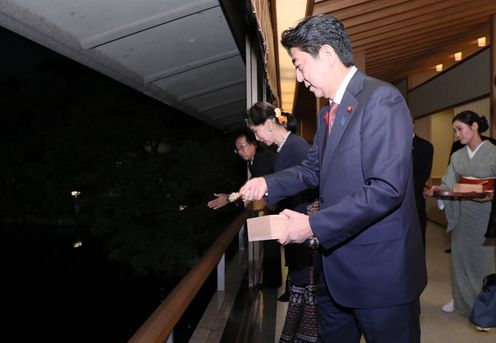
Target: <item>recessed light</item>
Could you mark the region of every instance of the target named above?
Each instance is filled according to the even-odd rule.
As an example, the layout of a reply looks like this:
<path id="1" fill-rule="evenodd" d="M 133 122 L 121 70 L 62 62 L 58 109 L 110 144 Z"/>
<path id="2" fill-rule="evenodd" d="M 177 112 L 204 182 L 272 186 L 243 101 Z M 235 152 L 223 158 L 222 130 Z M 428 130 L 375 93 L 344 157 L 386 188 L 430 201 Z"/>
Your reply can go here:
<path id="1" fill-rule="evenodd" d="M 486 46 L 486 37 L 481 37 L 477 39 L 477 41 L 478 47 L 482 47 Z"/>

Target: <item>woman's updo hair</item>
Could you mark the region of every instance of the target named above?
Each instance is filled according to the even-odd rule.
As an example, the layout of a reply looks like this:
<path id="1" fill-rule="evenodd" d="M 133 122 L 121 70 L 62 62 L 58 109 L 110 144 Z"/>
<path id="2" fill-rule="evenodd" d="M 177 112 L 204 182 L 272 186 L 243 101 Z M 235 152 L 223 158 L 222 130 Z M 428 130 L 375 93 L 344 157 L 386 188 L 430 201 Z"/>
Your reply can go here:
<path id="1" fill-rule="evenodd" d="M 255 126 L 262 125 L 266 122 L 267 119 L 273 119 L 276 124 L 284 127 L 288 130 L 293 133 L 297 133 L 298 126 L 296 118 L 291 114 L 286 112 L 282 112 L 272 104 L 265 102 L 256 102 L 246 113 L 246 120 L 247 124 Z"/>
<path id="2" fill-rule="evenodd" d="M 452 121 L 452 123 L 456 121 L 459 121 L 464 123 L 470 126 L 475 122 L 479 123 L 478 124 L 478 133 L 480 134 L 488 130 L 489 126 L 487 119 L 483 116 L 480 116 L 476 113 L 472 111 L 467 110 L 459 113 L 455 115 Z"/>

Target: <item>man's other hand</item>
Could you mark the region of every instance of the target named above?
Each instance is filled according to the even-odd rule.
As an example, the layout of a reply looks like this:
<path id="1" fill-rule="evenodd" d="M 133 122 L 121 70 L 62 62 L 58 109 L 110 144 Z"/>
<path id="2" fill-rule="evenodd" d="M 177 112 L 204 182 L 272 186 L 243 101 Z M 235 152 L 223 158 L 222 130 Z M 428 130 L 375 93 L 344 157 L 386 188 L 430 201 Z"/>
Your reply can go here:
<path id="1" fill-rule="evenodd" d="M 285 245 L 291 243 L 301 243 L 314 235 L 309 223 L 309 216 L 298 212 L 286 209 L 279 214 L 289 218 L 289 225 L 278 240 L 280 244 Z"/>
<path id="2" fill-rule="evenodd" d="M 261 177 L 257 177 L 249 180 L 241 188 L 239 192 L 241 193 L 243 200 L 248 201 L 261 200 L 267 192 L 267 185 L 265 179 Z"/>
<path id="3" fill-rule="evenodd" d="M 228 194 L 220 193 L 214 193 L 215 199 L 212 200 L 207 203 L 208 207 L 213 209 L 215 210 L 220 208 L 224 206 L 228 203 Z"/>

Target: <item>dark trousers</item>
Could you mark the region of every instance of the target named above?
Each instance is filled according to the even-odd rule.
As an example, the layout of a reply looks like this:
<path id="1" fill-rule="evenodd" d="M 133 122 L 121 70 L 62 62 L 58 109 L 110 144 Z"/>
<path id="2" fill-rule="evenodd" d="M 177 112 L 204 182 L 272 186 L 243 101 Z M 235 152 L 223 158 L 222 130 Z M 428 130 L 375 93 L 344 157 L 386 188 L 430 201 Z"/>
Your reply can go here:
<path id="1" fill-rule="evenodd" d="M 427 222 L 426 207 L 425 200 L 421 194 L 420 195 L 416 194 L 416 201 L 417 211 L 419 219 L 419 222 L 421 230 L 423 244 L 424 248 L 424 252 L 425 252 L 426 236 L 426 228 Z"/>
<path id="2" fill-rule="evenodd" d="M 347 308 L 339 305 L 332 298 L 327 289 L 322 276 L 317 287 L 317 301 L 319 309 L 319 317 L 318 342 L 325 343 L 359 343 L 362 335 L 365 337 L 367 343 L 420 343 L 420 324 L 419 320 L 420 312 L 420 304 L 418 299 L 410 303 L 391 307 L 362 309 Z"/>

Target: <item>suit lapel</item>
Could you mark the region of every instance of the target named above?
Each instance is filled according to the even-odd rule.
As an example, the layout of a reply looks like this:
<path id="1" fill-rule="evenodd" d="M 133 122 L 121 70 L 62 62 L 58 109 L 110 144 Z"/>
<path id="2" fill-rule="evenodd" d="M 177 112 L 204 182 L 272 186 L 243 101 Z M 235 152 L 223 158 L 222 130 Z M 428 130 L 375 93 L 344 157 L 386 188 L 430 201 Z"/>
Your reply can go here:
<path id="1" fill-rule="evenodd" d="M 322 172 L 326 169 L 330 162 L 341 140 L 344 133 L 357 109 L 358 103 L 356 96 L 363 88 L 364 73 L 357 71 L 349 83 L 342 100 L 338 108 L 335 121 L 331 133 L 328 138 L 326 144 L 325 153 L 321 160 Z"/>
<path id="2" fill-rule="evenodd" d="M 319 117 L 319 122 L 321 123 L 318 128 L 320 140 L 319 143 L 319 160 L 321 165 L 322 165 L 323 159 L 329 138 L 327 135 L 327 125 L 325 122 L 325 113 L 329 111 L 330 107 L 329 105 L 325 105 L 321 111 Z"/>

